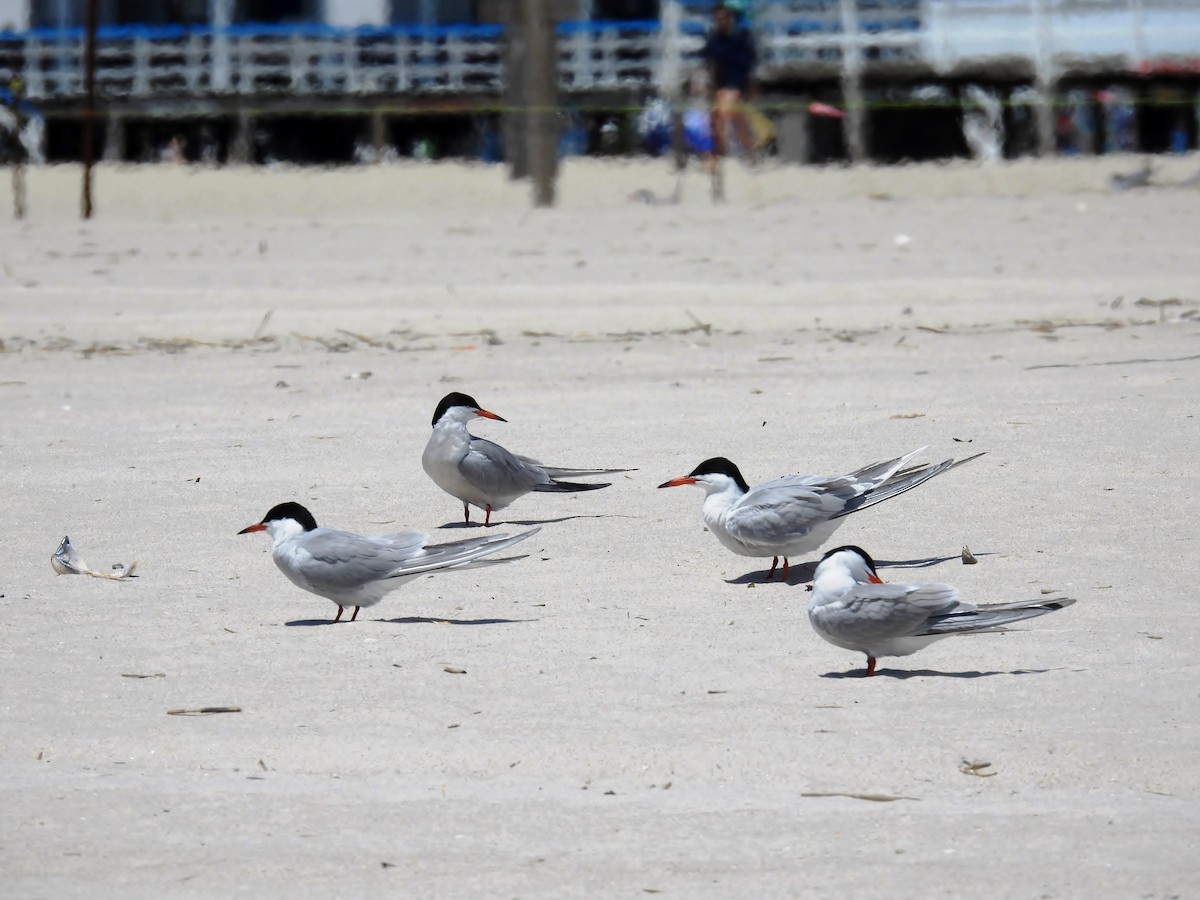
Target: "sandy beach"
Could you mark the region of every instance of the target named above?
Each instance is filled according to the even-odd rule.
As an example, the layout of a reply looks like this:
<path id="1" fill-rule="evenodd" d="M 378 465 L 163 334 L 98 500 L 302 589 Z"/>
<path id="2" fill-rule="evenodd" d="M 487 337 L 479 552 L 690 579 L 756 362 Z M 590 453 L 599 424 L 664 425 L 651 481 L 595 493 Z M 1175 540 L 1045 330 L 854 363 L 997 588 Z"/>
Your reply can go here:
<path id="1" fill-rule="evenodd" d="M 679 205 L 632 201 L 639 189 L 666 198 L 675 184 L 665 163 L 568 162 L 555 210 L 530 210 L 528 189 L 495 168 L 444 163 L 327 171 L 99 167 L 95 220 L 77 219 L 78 168 L 32 170 L 28 221 L 4 220 L 0 310 L 0 526 L 3 530 L 0 887 L 6 897 L 1194 897 L 1200 833 L 1200 692 L 1197 688 L 1200 314 L 1200 188 L 1171 187 L 1200 168 L 1195 155 L 1158 162 L 1155 187 L 1116 194 L 1107 177 L 1140 165 L 1132 158 L 864 169 L 730 168 L 727 204 L 712 206 L 703 177 L 689 173 Z M 698 488 L 654 489 L 714 454 L 734 459 L 752 483 L 794 472 L 832 475 L 925 446 L 921 460 L 987 455 L 845 522 L 833 540 L 868 548 L 888 581 L 947 581 L 979 603 L 1070 595 L 1077 604 L 1003 634 L 954 637 L 862 679 L 863 657 L 822 642 L 807 622 L 805 589 L 816 558 L 794 559 L 789 583 L 761 583 L 768 562 L 732 555 L 702 528 Z M 516 563 L 418 580 L 334 627 L 334 604 L 292 586 L 273 565 L 265 536 L 236 534 L 282 500 L 303 502 L 321 524 L 371 534 L 418 527 L 445 541 L 462 537 L 461 506 L 424 476 L 420 461 L 436 401 L 449 390 L 467 391 L 509 423 L 477 421 L 472 430 L 553 465 L 637 468 L 600 492 L 527 496 L 499 515 L 497 532 L 543 526 Z M 139 578 L 124 582 L 54 575 L 49 558 L 65 533 L 95 568 L 137 559 Z M 177 717 L 167 710 L 222 706 L 237 713 Z"/>

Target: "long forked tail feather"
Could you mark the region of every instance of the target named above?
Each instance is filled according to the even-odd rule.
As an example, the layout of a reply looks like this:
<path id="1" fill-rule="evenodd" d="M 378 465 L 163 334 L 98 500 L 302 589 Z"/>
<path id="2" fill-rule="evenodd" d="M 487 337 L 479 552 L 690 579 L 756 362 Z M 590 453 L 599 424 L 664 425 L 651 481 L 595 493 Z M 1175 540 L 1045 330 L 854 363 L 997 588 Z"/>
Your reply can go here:
<path id="1" fill-rule="evenodd" d="M 852 478 L 859 482 L 885 482 L 897 476 L 898 473 L 911 471 L 923 466 L 915 466 L 904 469 L 905 464 L 925 450 L 928 447 L 921 447 L 900 457 L 867 465 L 848 473 L 847 477 Z"/>
<path id="2" fill-rule="evenodd" d="M 612 483 L 578 483 L 559 481 L 553 481 L 546 484 L 538 484 L 533 487 L 533 491 L 538 492 L 576 492 L 596 490 L 610 486 Z"/>
<path id="3" fill-rule="evenodd" d="M 939 463 L 916 466 L 898 471 L 882 485 L 869 491 L 847 504 L 847 508 L 831 518 L 838 518 L 865 509 L 917 487 L 939 474 L 953 469 L 984 455 L 980 453 L 960 460 L 948 459 Z"/>
<path id="4" fill-rule="evenodd" d="M 544 472 L 553 479 L 596 476 L 637 471 L 637 469 L 625 469 L 621 468 L 615 469 L 579 468 L 560 468 L 545 466 L 540 466 Z"/>
<path id="5" fill-rule="evenodd" d="M 471 570 L 491 566 L 504 564 L 527 558 L 528 553 L 515 556 L 508 556 L 497 558 L 490 557 L 486 558 L 476 558 L 466 562 L 438 567 L 436 571 L 447 572 L 455 572 Z"/>
<path id="6" fill-rule="evenodd" d="M 948 614 L 930 618 L 927 629 L 921 635 L 935 635 L 995 630 L 1012 623 L 1036 617 L 1065 608 L 1076 602 L 1074 598 L 1058 598 L 1047 601 L 1025 601 L 984 606 L 974 610 Z"/>
<path id="7" fill-rule="evenodd" d="M 540 531 L 539 526 L 515 535 L 497 534 L 484 539 L 469 539 L 426 547 L 424 555 L 400 568 L 387 577 L 404 577 L 431 571 L 473 568 L 479 565 L 503 562 L 522 557 L 515 557 L 498 560 L 481 560 L 485 557 L 519 543 Z"/>

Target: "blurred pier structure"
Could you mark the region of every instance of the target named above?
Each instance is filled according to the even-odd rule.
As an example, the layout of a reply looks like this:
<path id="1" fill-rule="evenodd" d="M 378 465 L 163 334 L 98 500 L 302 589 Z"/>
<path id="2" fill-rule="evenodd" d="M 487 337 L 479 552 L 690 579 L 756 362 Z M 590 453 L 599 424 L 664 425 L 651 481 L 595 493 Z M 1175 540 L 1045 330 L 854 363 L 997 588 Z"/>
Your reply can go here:
<path id="1" fill-rule="evenodd" d="M 749 0 L 743 3 L 759 49 L 759 104 L 778 126 L 779 154 L 790 161 L 921 159 L 971 154 L 963 126 L 980 88 L 996 101 L 1002 155 L 1196 149 L 1200 67 L 1200 2 L 1194 0 Z M 187 0 L 172 4 L 138 0 L 100 0 L 96 79 L 101 151 L 108 160 L 156 159 L 168 143 L 184 158 L 220 162 L 333 162 L 403 156 L 455 155 L 494 158 L 502 152 L 501 119 L 506 112 L 505 25 L 478 20 L 480 4 L 462 0 Z M 710 21 L 710 0 L 570 0 L 575 14 L 556 24 L 557 90 L 563 152 L 623 152 L 634 148 L 636 112 L 653 96 L 678 97 Z M 82 142 L 85 36 L 75 0 L 0 0 L 0 78 L 17 77 L 45 118 L 49 159 L 78 159 Z M 841 119 L 810 115 L 813 102 L 846 111 Z M 257 21 L 254 16 L 281 9 L 291 12 L 278 21 Z"/>

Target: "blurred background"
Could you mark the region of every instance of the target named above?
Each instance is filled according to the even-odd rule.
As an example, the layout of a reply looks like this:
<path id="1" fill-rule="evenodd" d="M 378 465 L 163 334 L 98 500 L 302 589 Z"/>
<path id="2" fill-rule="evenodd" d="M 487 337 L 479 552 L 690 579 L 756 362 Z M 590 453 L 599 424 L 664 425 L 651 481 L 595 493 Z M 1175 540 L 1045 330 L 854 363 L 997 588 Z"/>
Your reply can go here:
<path id="1" fill-rule="evenodd" d="M 513 163 L 523 117 L 551 103 L 558 156 L 668 154 L 683 110 L 707 103 L 702 50 L 714 24 L 712 0 L 309 0 L 0 0 L 0 76 L 7 127 L 19 128 L 33 162 L 78 161 L 83 156 L 89 11 L 95 22 L 95 156 L 104 161 L 353 165 L 405 158 L 453 158 Z M 1196 148 L 1200 98 L 1200 4 L 1194 0 L 744 0 L 727 4 L 757 51 L 749 100 L 762 153 L 790 163 L 1010 158 L 1032 154 L 1183 153 Z M 530 17 L 545 16 L 550 52 L 540 69 L 522 55 L 536 38 Z"/>

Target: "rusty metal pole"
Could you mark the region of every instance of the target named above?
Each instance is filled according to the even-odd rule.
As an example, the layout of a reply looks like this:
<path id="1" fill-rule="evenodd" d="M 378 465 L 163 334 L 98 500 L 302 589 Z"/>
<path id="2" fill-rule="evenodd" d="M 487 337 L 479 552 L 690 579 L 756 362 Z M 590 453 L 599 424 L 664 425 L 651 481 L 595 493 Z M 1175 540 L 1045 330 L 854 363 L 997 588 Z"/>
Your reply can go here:
<path id="1" fill-rule="evenodd" d="M 82 138 L 83 172 L 82 199 L 82 216 L 85 220 L 91 218 L 93 212 L 92 193 L 92 167 L 95 153 L 94 140 L 95 112 L 95 68 L 97 16 L 97 0 L 87 0 L 86 15 L 86 36 L 84 64 L 85 70 L 85 98 L 82 122 L 83 131 Z"/>

